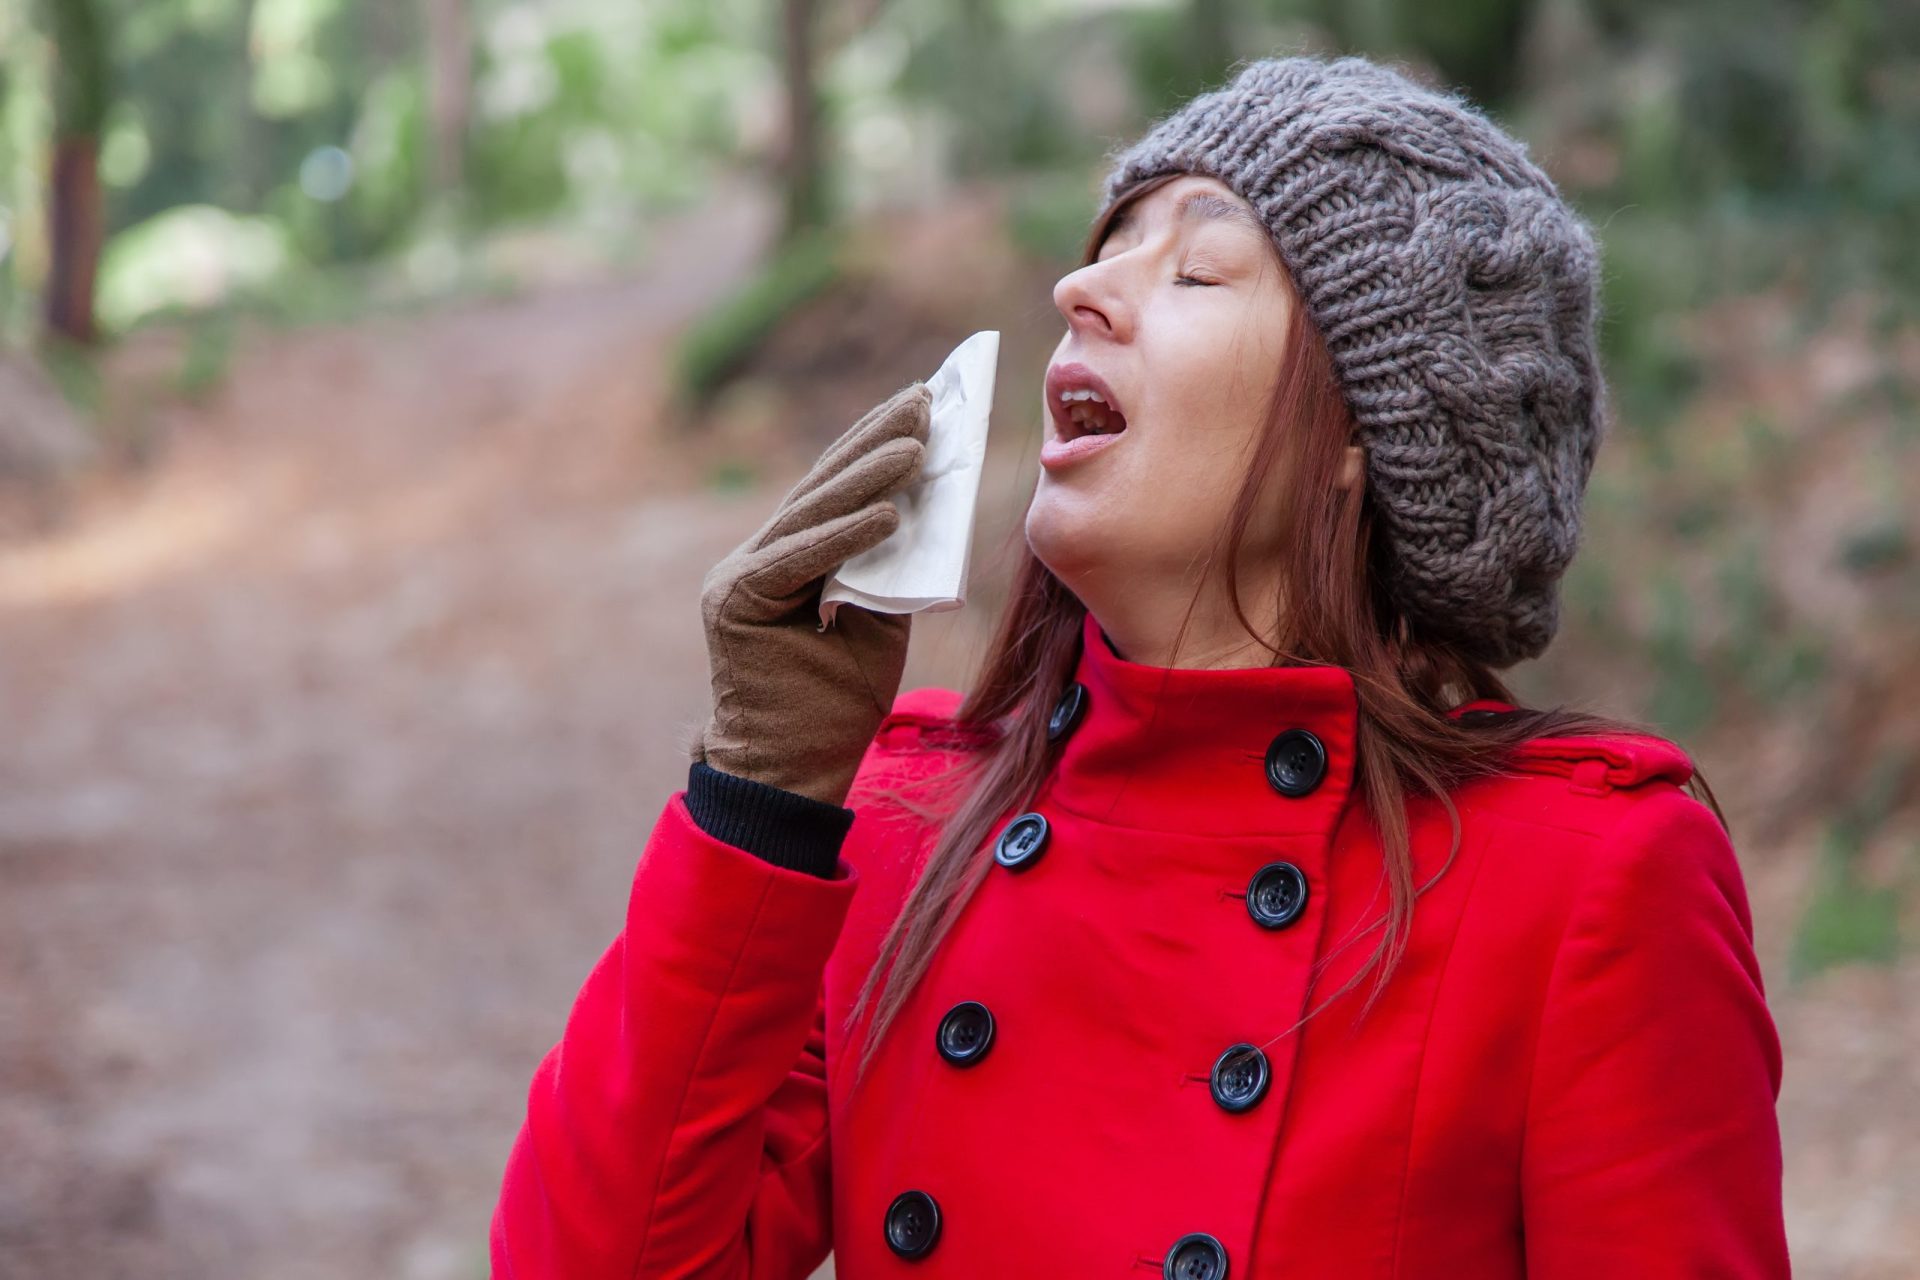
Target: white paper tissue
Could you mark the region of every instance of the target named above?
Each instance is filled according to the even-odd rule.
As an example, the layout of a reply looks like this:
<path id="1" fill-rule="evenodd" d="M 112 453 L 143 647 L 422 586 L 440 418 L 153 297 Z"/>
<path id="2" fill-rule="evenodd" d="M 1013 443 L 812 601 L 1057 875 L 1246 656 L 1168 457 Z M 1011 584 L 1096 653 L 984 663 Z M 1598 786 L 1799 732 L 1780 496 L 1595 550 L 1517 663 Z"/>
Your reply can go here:
<path id="1" fill-rule="evenodd" d="M 883 613 L 904 614 L 960 608 L 964 601 L 977 493 L 982 470 L 997 367 L 999 331 L 978 331 L 959 345 L 927 382 L 932 395 L 926 456 L 917 479 L 891 495 L 901 515 L 898 527 L 886 540 L 843 563 L 824 583 L 820 602 L 820 630 L 826 630 L 843 601 Z"/>

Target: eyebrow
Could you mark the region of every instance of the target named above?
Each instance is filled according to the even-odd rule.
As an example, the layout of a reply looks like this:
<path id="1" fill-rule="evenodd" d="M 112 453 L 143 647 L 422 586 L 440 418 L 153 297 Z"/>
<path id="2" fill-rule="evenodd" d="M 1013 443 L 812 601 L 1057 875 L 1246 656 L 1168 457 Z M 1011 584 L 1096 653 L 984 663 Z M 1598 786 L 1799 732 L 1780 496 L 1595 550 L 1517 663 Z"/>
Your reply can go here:
<path id="1" fill-rule="evenodd" d="M 1182 197 L 1175 207 L 1173 216 L 1177 222 L 1192 219 L 1238 225 L 1264 238 L 1268 234 L 1266 228 L 1248 208 L 1207 190 L 1195 190 Z M 1107 235 L 1114 234 L 1131 223 L 1138 204 L 1131 204 L 1116 215 L 1109 225 Z"/>

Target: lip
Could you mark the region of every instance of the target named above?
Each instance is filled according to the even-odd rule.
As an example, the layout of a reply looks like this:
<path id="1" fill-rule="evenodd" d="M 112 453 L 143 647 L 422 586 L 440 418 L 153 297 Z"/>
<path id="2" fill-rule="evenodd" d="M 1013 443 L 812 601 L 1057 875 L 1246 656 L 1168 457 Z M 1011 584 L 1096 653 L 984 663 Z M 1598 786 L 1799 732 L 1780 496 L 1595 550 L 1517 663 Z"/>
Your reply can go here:
<path id="1" fill-rule="evenodd" d="M 1091 368 L 1080 362 L 1067 362 L 1049 366 L 1045 378 L 1044 391 L 1052 433 L 1049 444 L 1055 445 L 1075 443 L 1072 424 L 1060 399 L 1061 393 L 1068 390 L 1089 389 L 1096 391 L 1113 409 L 1124 417 L 1126 412 L 1120 401 L 1103 378 Z"/>
<path id="2" fill-rule="evenodd" d="M 1088 434 L 1065 440 L 1052 435 L 1043 442 L 1039 455 L 1039 461 L 1042 467 L 1050 471 L 1057 470 L 1107 448 L 1123 436 L 1125 432 Z"/>

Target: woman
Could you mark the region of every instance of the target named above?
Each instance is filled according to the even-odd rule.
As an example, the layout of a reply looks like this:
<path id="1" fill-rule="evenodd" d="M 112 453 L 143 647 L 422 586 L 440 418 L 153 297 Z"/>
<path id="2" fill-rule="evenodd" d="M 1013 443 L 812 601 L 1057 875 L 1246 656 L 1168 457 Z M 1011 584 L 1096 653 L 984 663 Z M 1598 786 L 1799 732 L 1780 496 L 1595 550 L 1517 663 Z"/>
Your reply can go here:
<path id="1" fill-rule="evenodd" d="M 806 1277 L 832 1249 L 841 1280 L 908 1274 L 966 1277 L 1786 1277 L 1776 1111 L 1782 1069 L 1736 855 L 1683 750 L 1634 726 L 1567 711 L 1518 709 L 1494 672 L 1547 646 L 1604 415 L 1594 338 L 1598 261 L 1590 232 L 1517 143 L 1464 103 L 1361 58 L 1260 60 L 1170 115 L 1115 159 L 1083 265 L 1054 288 L 1067 328 L 1046 377 L 1047 434 L 1015 589 L 975 685 L 898 693 L 910 620 L 843 608 L 832 631 L 814 626 L 819 580 L 896 526 L 891 494 L 918 473 L 930 398 L 916 383 L 860 419 L 704 586 L 715 710 L 639 861 L 627 919 L 537 1075 L 493 1224 L 497 1276 Z"/>

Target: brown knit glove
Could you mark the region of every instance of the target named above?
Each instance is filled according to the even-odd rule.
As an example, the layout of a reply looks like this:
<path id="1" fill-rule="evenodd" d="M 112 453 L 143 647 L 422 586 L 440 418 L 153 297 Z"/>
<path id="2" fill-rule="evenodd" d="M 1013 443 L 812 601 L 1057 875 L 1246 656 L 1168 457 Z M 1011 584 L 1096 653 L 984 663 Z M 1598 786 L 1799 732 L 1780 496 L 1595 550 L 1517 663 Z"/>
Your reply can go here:
<path id="1" fill-rule="evenodd" d="M 864 752 L 898 692 L 908 645 L 911 616 L 882 614 L 842 602 L 830 628 L 819 630 L 818 601 L 824 578 L 843 562 L 883 541 L 898 526 L 899 511 L 888 495 L 917 477 L 925 455 L 932 396 L 925 382 L 914 382 L 869 411 L 826 450 L 763 526 L 711 570 L 704 578 L 701 601 L 711 667 L 712 716 L 693 749 L 693 760 L 829 803 L 843 804 Z"/>

